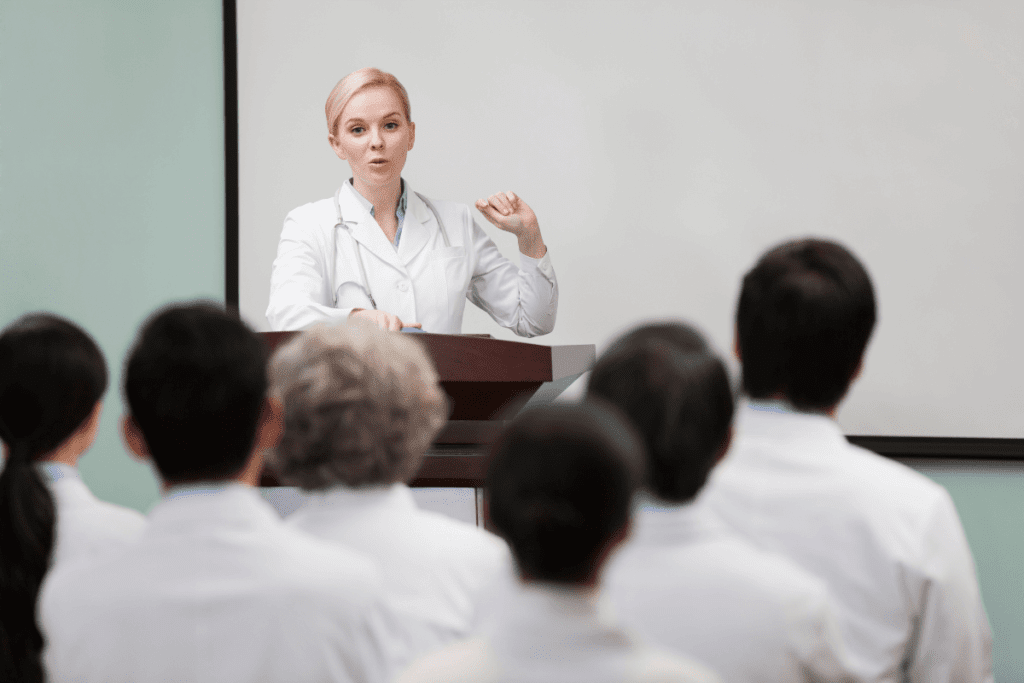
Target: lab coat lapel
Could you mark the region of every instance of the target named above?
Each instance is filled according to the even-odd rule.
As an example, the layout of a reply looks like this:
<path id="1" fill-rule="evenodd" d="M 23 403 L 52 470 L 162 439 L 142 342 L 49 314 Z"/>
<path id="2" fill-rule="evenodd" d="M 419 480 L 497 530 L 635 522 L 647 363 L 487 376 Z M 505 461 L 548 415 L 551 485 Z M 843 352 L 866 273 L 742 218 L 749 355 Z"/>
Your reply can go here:
<path id="1" fill-rule="evenodd" d="M 343 218 L 352 236 L 364 248 L 382 261 L 394 267 L 400 271 L 406 272 L 393 245 L 389 242 L 371 214 L 352 194 L 354 190 L 346 183 L 341 192 L 339 201 Z M 368 263 L 366 267 L 368 272 L 373 269 Z"/>
<path id="2" fill-rule="evenodd" d="M 432 237 L 437 230 L 437 221 L 432 212 L 420 198 L 417 194 L 407 187 L 407 211 L 403 222 L 402 233 L 399 243 L 398 256 L 403 264 L 408 265 L 417 254 L 430 242 Z"/>

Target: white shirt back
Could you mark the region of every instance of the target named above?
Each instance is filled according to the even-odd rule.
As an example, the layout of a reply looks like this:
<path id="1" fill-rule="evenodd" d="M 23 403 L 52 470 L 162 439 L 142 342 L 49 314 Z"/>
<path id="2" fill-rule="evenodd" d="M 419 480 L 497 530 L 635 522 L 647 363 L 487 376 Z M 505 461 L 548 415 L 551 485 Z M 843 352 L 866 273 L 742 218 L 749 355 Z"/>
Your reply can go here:
<path id="1" fill-rule="evenodd" d="M 65 464 L 49 462 L 37 463 L 37 468 L 53 495 L 56 512 L 56 531 L 51 566 L 84 555 L 91 555 L 136 540 L 141 535 L 146 524 L 144 516 L 137 511 L 100 500 L 91 492 L 82 480 L 77 469 Z"/>
<path id="2" fill-rule="evenodd" d="M 867 681 L 959 682 L 991 680 L 991 635 L 967 541 L 954 506 L 945 489 L 911 469 L 848 443 L 834 421 L 821 415 L 794 412 L 776 403 L 753 403 L 739 411 L 736 439 L 730 453 L 713 473 L 704 498 L 728 524 L 758 546 L 784 554 L 826 581 L 833 595 L 846 647 L 860 676 Z"/>
<path id="3" fill-rule="evenodd" d="M 290 530 L 251 487 L 233 484 L 208 487 L 190 487 L 173 491 L 153 509 L 141 540 L 120 550 L 56 566 L 44 584 L 38 609 L 46 643 L 44 661 L 50 680 L 105 683 L 300 681 L 387 681 L 393 661 L 386 647 L 394 623 L 381 597 L 381 587 L 370 559 Z"/>
<path id="4" fill-rule="evenodd" d="M 605 577 L 606 592 L 622 622 L 652 642 L 703 661 L 732 683 L 828 681 L 851 680 L 846 660 L 825 584 L 780 555 L 760 551 L 711 515 L 701 500 L 689 505 L 668 505 L 645 497 L 634 514 L 634 532 L 608 566 Z"/>
<path id="5" fill-rule="evenodd" d="M 341 488 L 312 495 L 303 508 L 287 518 L 291 525 L 315 536 L 356 550 L 372 558 L 380 569 L 389 601 L 403 618 L 404 639 L 413 657 L 436 649 L 452 641 L 467 637 L 475 622 L 479 604 L 490 585 L 508 572 L 511 562 L 507 545 L 498 537 L 474 526 L 417 507 L 407 485 L 397 485 L 356 490 Z"/>
<path id="6" fill-rule="evenodd" d="M 490 615 L 480 636 L 449 646 L 416 662 L 397 679 L 397 683 L 640 683 L 714 683 L 720 680 L 714 672 L 697 662 L 642 644 L 616 625 L 605 605 L 594 595 L 543 584 L 517 585 L 508 592 L 502 605 Z"/>

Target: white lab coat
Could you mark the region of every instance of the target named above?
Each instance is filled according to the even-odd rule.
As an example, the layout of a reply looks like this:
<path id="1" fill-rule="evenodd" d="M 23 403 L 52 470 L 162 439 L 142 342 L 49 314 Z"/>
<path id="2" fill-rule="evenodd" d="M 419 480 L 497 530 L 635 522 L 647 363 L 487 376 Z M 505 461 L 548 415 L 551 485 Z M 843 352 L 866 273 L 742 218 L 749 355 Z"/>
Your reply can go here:
<path id="1" fill-rule="evenodd" d="M 633 532 L 605 571 L 606 594 L 624 624 L 654 643 L 704 662 L 730 683 L 793 683 L 852 680 L 825 584 L 783 557 L 757 549 L 715 518 L 700 499 L 689 505 L 669 505 L 645 496 L 635 512 Z"/>
<path id="2" fill-rule="evenodd" d="M 438 513 L 418 509 L 408 487 L 402 483 L 390 486 L 355 489 L 339 488 L 311 495 L 304 506 L 288 518 L 288 523 L 305 532 L 356 550 L 372 558 L 380 569 L 388 599 L 402 619 L 403 640 L 415 656 L 432 651 L 453 641 L 467 637 L 475 623 L 479 604 L 492 584 L 509 573 L 511 558 L 505 542 L 493 534 Z"/>
<path id="3" fill-rule="evenodd" d="M 547 584 L 516 585 L 509 594 L 500 612 L 496 612 L 478 636 L 455 644 L 417 661 L 396 679 L 398 683 L 504 683 L 514 681 L 573 683 L 710 683 L 721 681 L 714 672 L 695 661 L 645 645 L 617 626 L 606 607 L 595 595 Z"/>
<path id="4" fill-rule="evenodd" d="M 317 540 L 287 527 L 252 487 L 234 484 L 178 489 L 155 506 L 141 540 L 122 549 L 55 567 L 44 583 L 38 609 L 45 639 L 44 662 L 50 681 L 84 683 L 152 683 L 342 681 L 387 681 L 395 663 L 387 650 L 392 624 L 372 562 L 358 554 Z"/>
<path id="5" fill-rule="evenodd" d="M 956 509 L 944 488 L 911 469 L 848 443 L 835 422 L 826 416 L 792 411 L 777 402 L 746 405 L 738 414 L 737 437 L 728 457 L 712 473 L 705 496 L 708 504 L 735 529 L 759 546 L 784 554 L 826 581 L 834 598 L 846 647 L 860 676 L 867 681 L 942 683 L 991 681 L 991 633 L 981 599 L 974 563 Z"/>
<path id="6" fill-rule="evenodd" d="M 44 462 L 37 465 L 54 498 L 56 513 L 56 533 L 51 566 L 85 555 L 93 555 L 113 547 L 117 547 L 138 539 L 146 525 L 145 518 L 140 512 L 100 500 L 92 493 L 81 479 L 77 469 L 68 465 L 50 462 Z"/>
<path id="7" fill-rule="evenodd" d="M 407 187 L 407 207 L 398 250 L 389 242 L 348 181 L 341 187 L 339 200 L 345 226 L 338 226 L 333 197 L 299 207 L 286 216 L 272 272 L 267 318 L 273 330 L 299 330 L 318 322 L 346 319 L 353 308 L 373 308 L 365 287 L 367 283 L 379 309 L 395 314 L 406 324 L 421 322 L 424 332 L 460 334 L 466 298 L 487 312 L 499 324 L 526 338 L 550 332 L 554 327 L 558 295 L 557 284 L 548 253 L 538 260 L 521 254 L 519 268 L 505 258 L 472 217 L 469 206 L 445 201 L 432 201 L 443 222 L 451 246 L 446 246 L 434 215 L 417 194 Z M 367 279 L 364 283 L 358 261 L 361 257 Z"/>

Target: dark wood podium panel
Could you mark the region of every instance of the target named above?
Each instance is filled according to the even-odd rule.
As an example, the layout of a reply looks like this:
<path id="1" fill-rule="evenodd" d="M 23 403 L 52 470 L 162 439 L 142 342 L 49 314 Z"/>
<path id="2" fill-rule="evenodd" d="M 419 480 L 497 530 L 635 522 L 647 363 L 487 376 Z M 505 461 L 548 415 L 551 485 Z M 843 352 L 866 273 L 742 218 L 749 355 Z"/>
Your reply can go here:
<path id="1" fill-rule="evenodd" d="M 486 472 L 486 450 L 507 422 L 525 407 L 551 402 L 592 366 L 596 356 L 594 345 L 574 345 L 552 346 L 467 335 L 450 335 L 415 333 L 410 338 L 423 345 L 436 366 L 442 387 L 450 398 L 451 412 L 448 422 L 435 440 L 413 485 L 418 486 L 481 486 Z M 269 332 L 261 334 L 271 352 L 298 332 Z M 260 483 L 267 486 L 278 485 L 268 473 Z"/>

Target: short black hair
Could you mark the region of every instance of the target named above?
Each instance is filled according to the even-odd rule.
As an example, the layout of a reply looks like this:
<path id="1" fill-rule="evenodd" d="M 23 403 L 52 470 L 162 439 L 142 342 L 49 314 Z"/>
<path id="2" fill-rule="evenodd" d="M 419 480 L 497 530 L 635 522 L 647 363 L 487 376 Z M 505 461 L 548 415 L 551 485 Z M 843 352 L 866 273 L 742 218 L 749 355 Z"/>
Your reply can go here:
<path id="1" fill-rule="evenodd" d="M 800 410 L 819 411 L 835 407 L 845 394 L 859 366 L 876 321 L 876 300 L 870 277 L 856 257 L 841 244 L 821 239 L 804 239 L 781 244 L 768 251 L 744 277 L 737 310 L 737 341 L 743 368 L 743 388 L 750 397 L 760 399 L 781 395 Z"/>
<path id="2" fill-rule="evenodd" d="M 143 435 L 154 464 L 166 482 L 179 482 L 228 479 L 241 471 L 247 462 L 253 446 L 267 390 L 267 352 L 262 340 L 240 319 L 213 304 L 199 302 L 167 307 L 153 315 L 141 328 L 126 362 L 124 386 L 130 413 Z"/>
<path id="3" fill-rule="evenodd" d="M 699 332 L 678 321 L 639 326 L 613 342 L 593 367 L 588 384 L 588 395 L 608 400 L 629 417 L 645 442 L 648 456 L 646 486 L 655 496 L 669 502 L 682 503 L 693 499 L 705 484 L 709 473 L 728 441 L 734 410 L 734 398 L 727 369 Z"/>
<path id="4" fill-rule="evenodd" d="M 486 482 L 491 524 L 508 542 L 525 579 L 575 584 L 586 583 L 597 574 L 602 556 L 616 535 L 628 526 L 632 497 L 641 478 L 643 457 L 642 444 L 622 416 L 611 407 L 590 403 L 549 405 L 525 411 L 510 424 L 493 446 Z"/>

